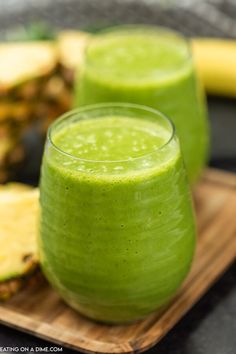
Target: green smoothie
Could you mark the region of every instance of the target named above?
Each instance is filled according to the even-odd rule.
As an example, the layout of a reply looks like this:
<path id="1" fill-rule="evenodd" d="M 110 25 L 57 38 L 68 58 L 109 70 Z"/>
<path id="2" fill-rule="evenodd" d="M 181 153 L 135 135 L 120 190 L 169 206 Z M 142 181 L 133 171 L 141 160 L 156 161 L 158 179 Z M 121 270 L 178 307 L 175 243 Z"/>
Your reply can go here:
<path id="1" fill-rule="evenodd" d="M 129 102 L 141 104 L 158 109 L 171 118 L 175 123 L 183 152 L 188 174 L 192 183 L 197 179 L 206 163 L 208 146 L 208 129 L 205 105 L 203 93 L 198 85 L 188 44 L 184 38 L 173 32 L 156 27 L 140 26 L 117 27 L 94 36 L 87 49 L 84 66 L 75 89 L 75 106 L 104 102 Z"/>
<path id="2" fill-rule="evenodd" d="M 177 138 L 175 137 L 171 123 L 157 112 L 137 106 L 109 106 L 96 106 L 74 111 L 55 123 L 50 130 L 43 161 L 40 190 L 41 190 L 40 257 L 43 270 L 49 280 L 68 304 L 86 316 L 101 321 L 113 323 L 132 321 L 143 317 L 165 304 L 174 294 L 188 272 L 194 251 L 195 233 L 191 201 Z"/>

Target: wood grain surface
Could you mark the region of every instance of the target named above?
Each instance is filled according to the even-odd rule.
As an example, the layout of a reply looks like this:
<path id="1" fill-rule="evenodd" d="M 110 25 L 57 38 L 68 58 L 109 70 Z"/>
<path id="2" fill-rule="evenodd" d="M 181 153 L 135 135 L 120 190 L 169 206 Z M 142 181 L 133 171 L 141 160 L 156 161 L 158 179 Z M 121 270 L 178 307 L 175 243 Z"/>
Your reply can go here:
<path id="1" fill-rule="evenodd" d="M 0 322 L 7 325 L 35 335 L 58 344 L 84 352 L 93 353 L 136 353 L 144 351 L 158 342 L 200 298 L 234 260 L 236 247 L 236 175 L 208 168 L 194 192 L 194 202 L 196 209 L 198 236 L 197 248 L 191 272 L 175 297 L 165 310 L 160 313 L 154 313 L 144 320 L 128 325 L 113 326 L 98 324 L 87 319 L 75 312 L 66 305 L 43 279 L 36 284 L 25 289 L 18 294 L 5 304 L 0 305 Z"/>

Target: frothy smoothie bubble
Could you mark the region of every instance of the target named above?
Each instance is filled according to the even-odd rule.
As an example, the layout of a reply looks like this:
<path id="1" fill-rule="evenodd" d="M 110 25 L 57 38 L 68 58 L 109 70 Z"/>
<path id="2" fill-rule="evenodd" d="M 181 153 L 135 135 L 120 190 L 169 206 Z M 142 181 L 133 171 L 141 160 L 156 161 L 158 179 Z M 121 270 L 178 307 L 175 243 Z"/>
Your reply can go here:
<path id="1" fill-rule="evenodd" d="M 50 131 L 44 155 L 41 182 L 41 197 L 40 256 L 42 268 L 49 280 L 67 302 L 81 313 L 97 320 L 116 323 L 130 321 L 143 317 L 167 302 L 175 292 L 188 272 L 192 259 L 194 247 L 194 225 L 190 197 L 178 141 L 175 135 L 171 122 L 158 112 L 140 106 L 130 105 L 106 105 L 87 108 L 69 113 L 64 118 L 55 122 Z"/>
<path id="2" fill-rule="evenodd" d="M 98 166 L 94 168 L 94 172 L 99 173 L 116 174 L 116 171 L 131 172 L 153 166 L 151 154 L 163 147 L 171 137 L 171 131 L 161 124 L 136 118 L 122 117 L 116 116 L 112 117 L 108 117 L 97 118 L 96 121 L 90 120 L 79 121 L 64 128 L 52 138 L 54 144 L 65 153 L 77 158 L 73 161 L 62 161 L 62 166 L 71 166 L 78 170 L 80 165 L 84 166 L 84 171 L 93 172 L 90 165 L 97 162 Z M 160 160 L 155 162 L 155 166 L 159 163 L 168 162 L 168 152 L 171 156 L 170 159 L 177 156 L 179 152 L 176 149 L 176 143 L 172 142 L 171 146 L 166 149 L 166 162 L 162 155 Z"/>
<path id="3" fill-rule="evenodd" d="M 181 75 L 186 75 L 192 68 L 188 46 L 183 39 L 170 33 L 166 38 L 165 34 L 157 36 L 155 29 L 147 31 L 147 29 L 133 32 L 128 29 L 126 34 L 124 31 L 107 33 L 105 32 L 103 36 L 96 38 L 92 41 L 92 45 L 88 47 L 87 54 L 88 64 L 93 74 L 102 68 L 104 76 L 103 80 L 115 79 L 117 83 L 120 81 L 127 85 L 134 84 L 138 85 L 143 84 L 142 80 L 157 83 L 166 80 L 176 78 Z"/>

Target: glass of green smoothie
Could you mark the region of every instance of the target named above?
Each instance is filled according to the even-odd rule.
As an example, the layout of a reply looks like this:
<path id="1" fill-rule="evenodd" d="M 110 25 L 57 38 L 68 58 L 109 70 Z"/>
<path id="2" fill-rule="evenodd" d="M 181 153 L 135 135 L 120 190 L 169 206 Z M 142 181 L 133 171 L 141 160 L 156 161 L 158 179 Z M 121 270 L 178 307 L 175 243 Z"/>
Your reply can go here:
<path id="1" fill-rule="evenodd" d="M 76 84 L 74 102 L 75 106 L 79 106 L 104 102 L 129 102 L 146 105 L 161 111 L 172 119 L 175 124 L 183 153 L 188 175 L 191 183 L 196 181 L 207 161 L 208 149 L 208 125 L 204 93 L 196 78 L 189 42 L 182 36 L 174 31 L 153 26 L 131 25 L 111 28 L 94 35 L 90 41 L 85 56 L 85 60 Z"/>
<path id="2" fill-rule="evenodd" d="M 39 247 L 42 268 L 49 281 L 68 304 L 81 313 L 93 319 L 109 323 L 121 323 L 137 320 L 160 308 L 167 303 L 179 287 L 189 270 L 194 252 L 195 240 L 195 229 L 190 194 L 178 140 L 171 121 L 158 111 L 139 105 L 118 103 L 87 106 L 67 113 L 51 125 L 48 133 L 41 172 L 40 195 L 41 213 Z"/>

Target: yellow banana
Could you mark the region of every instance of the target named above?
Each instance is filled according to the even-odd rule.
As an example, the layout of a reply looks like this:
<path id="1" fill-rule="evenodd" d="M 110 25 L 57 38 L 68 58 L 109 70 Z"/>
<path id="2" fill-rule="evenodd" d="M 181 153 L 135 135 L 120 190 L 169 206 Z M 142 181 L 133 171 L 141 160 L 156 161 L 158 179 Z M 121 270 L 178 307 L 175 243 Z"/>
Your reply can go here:
<path id="1" fill-rule="evenodd" d="M 208 93 L 216 95 L 222 95 L 236 98 L 236 41 L 230 40 L 207 38 L 197 38 L 192 40 L 192 45 L 193 55 L 200 80 L 202 80 L 203 85 Z"/>

